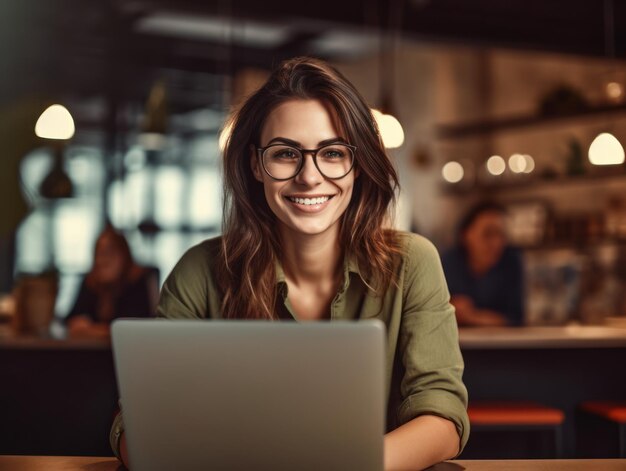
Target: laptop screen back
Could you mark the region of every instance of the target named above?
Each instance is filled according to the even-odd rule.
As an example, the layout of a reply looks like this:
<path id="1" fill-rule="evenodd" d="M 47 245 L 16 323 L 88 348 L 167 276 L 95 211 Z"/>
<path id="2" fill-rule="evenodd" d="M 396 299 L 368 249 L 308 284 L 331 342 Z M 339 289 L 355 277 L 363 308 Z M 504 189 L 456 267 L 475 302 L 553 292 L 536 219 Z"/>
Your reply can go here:
<path id="1" fill-rule="evenodd" d="M 384 398 L 384 326 L 378 321 L 352 322 L 312 322 L 119 320 L 112 327 L 113 346 L 131 468 L 135 471 L 182 469 L 241 470 L 263 469 L 280 470 L 383 470 Z"/>

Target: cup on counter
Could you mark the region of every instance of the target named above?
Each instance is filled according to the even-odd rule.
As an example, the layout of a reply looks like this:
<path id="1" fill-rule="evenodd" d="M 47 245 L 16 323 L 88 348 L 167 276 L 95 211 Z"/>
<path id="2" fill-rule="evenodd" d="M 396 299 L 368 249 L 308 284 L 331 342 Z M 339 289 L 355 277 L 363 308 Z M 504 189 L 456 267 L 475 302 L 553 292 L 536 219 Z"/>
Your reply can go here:
<path id="1" fill-rule="evenodd" d="M 14 291 L 15 306 L 14 327 L 15 333 L 19 335 L 33 335 L 41 337 L 48 337 L 50 324 L 54 316 L 54 311 L 58 288 L 58 277 L 54 274 L 42 274 L 40 275 L 22 275 L 17 281 Z"/>

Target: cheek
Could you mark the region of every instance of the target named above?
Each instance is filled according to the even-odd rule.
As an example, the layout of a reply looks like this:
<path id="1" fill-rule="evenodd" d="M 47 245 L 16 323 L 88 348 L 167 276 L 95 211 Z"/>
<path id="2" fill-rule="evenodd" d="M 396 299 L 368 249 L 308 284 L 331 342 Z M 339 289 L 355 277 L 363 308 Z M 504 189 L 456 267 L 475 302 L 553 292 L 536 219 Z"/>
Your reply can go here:
<path id="1" fill-rule="evenodd" d="M 284 184 L 278 182 L 270 181 L 263 181 L 263 189 L 266 200 L 271 209 L 275 212 L 276 209 L 282 200 L 281 191 L 284 185 Z"/>

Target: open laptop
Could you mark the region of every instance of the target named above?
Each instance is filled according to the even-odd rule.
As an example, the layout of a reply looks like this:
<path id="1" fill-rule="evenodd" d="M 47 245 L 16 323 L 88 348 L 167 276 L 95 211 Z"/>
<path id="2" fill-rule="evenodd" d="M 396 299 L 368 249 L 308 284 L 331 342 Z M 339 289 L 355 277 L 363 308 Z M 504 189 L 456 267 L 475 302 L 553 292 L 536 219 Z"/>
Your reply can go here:
<path id="1" fill-rule="evenodd" d="M 132 471 L 181 470 L 226 470 L 379 471 L 383 469 L 384 399 L 384 325 L 377 321 L 345 322 L 307 322 L 152 320 L 116 320 L 111 328 L 116 371 L 125 423 L 130 465 Z"/>

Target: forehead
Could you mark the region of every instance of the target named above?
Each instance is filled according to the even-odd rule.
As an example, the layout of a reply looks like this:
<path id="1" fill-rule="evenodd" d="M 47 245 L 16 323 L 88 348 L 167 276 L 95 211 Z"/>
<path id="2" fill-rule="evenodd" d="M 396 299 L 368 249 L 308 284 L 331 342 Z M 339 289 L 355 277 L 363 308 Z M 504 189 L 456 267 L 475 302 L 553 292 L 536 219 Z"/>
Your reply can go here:
<path id="1" fill-rule="evenodd" d="M 472 225 L 472 226 L 479 227 L 491 226 L 495 225 L 502 226 L 505 222 L 505 218 L 503 214 L 498 211 L 484 211 L 477 216 Z"/>
<path id="2" fill-rule="evenodd" d="M 279 105 L 270 112 L 264 124 L 261 134 L 261 146 L 265 145 L 274 138 L 281 137 L 300 142 L 305 147 L 314 147 L 320 142 L 335 137 L 339 137 L 339 132 L 335 125 L 333 117 L 325 105 L 318 100 L 289 100 Z"/>

